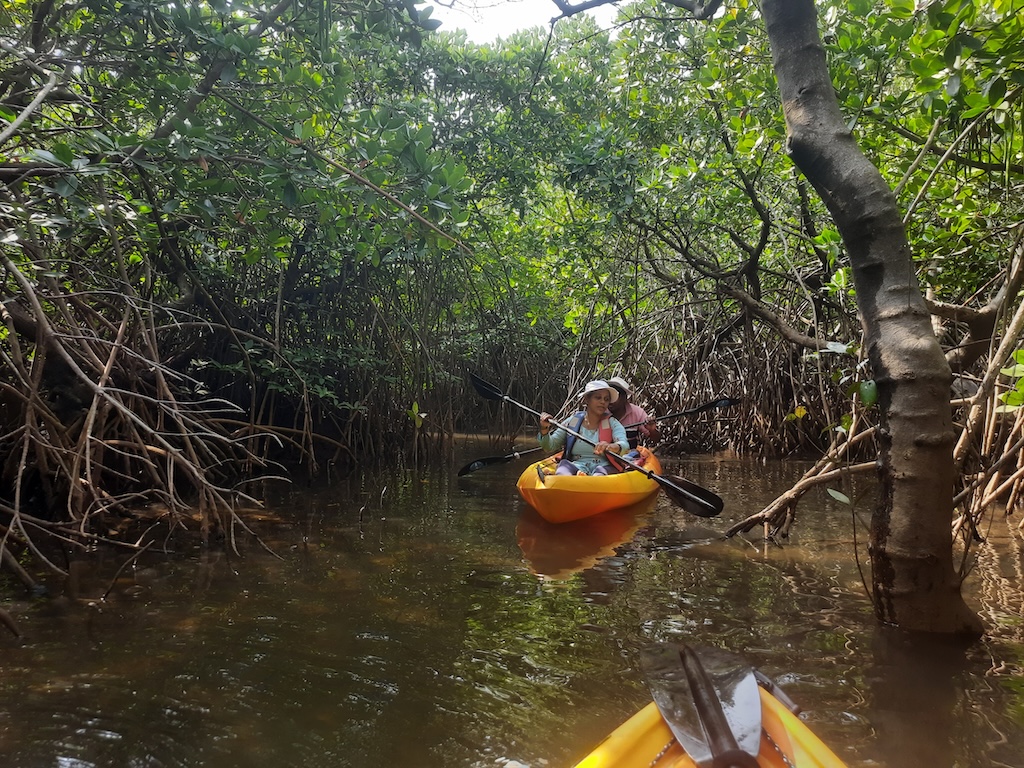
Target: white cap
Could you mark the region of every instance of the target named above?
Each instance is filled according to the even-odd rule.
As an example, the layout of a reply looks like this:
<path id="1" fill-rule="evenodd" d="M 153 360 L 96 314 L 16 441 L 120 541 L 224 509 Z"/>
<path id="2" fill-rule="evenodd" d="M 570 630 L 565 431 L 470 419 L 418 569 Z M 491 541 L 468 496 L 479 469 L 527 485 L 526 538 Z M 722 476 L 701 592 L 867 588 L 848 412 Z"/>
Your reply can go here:
<path id="1" fill-rule="evenodd" d="M 587 383 L 580 395 L 580 397 L 584 397 L 593 392 L 603 390 L 607 390 L 610 395 L 610 402 L 615 402 L 618 398 L 618 394 L 617 390 L 609 385 L 609 383 L 603 380 L 594 380 Z"/>
<path id="2" fill-rule="evenodd" d="M 630 386 L 622 377 L 613 377 L 607 380 L 608 384 L 621 389 L 626 395 L 630 395 L 632 391 Z"/>

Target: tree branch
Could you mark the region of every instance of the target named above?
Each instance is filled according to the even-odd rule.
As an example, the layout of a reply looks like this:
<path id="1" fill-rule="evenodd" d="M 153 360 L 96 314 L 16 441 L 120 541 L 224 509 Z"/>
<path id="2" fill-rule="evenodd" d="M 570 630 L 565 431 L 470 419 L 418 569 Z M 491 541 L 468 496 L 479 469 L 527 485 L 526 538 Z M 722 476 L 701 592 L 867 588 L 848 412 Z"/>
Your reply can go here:
<path id="1" fill-rule="evenodd" d="M 722 4 L 722 0 L 710 0 L 704 3 L 693 0 L 662 0 L 667 4 L 690 12 L 695 20 L 705 20 L 712 17 Z M 614 0 L 588 0 L 578 3 L 570 3 L 563 0 L 552 0 L 553 4 L 559 9 L 561 15 L 551 20 L 555 21 L 559 18 L 566 18 L 591 9 L 611 4 Z"/>
<path id="2" fill-rule="evenodd" d="M 737 287 L 722 282 L 717 286 L 721 292 L 739 301 L 747 310 L 751 314 L 761 320 L 789 342 L 801 347 L 818 351 L 823 351 L 829 349 L 830 342 L 801 333 L 787 323 L 776 313 L 770 310 L 748 293 Z"/>

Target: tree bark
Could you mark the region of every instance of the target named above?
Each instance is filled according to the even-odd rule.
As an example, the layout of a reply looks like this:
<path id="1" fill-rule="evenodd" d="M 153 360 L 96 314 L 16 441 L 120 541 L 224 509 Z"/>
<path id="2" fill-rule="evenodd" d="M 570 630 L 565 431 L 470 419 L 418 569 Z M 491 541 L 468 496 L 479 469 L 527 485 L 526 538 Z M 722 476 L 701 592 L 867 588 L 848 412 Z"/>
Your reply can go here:
<path id="1" fill-rule="evenodd" d="M 949 399 L 951 370 L 934 335 L 917 279 L 909 243 L 892 190 L 857 145 L 841 113 L 828 72 L 813 0 L 766 0 L 762 5 L 785 114 L 790 156 L 828 206 L 848 250 L 871 367 L 878 386 L 880 414 L 878 470 L 881 492 L 871 519 L 870 550 L 873 600 L 879 620 L 907 630 L 957 634 L 980 634 L 981 620 L 965 605 L 952 559 L 953 427 Z"/>

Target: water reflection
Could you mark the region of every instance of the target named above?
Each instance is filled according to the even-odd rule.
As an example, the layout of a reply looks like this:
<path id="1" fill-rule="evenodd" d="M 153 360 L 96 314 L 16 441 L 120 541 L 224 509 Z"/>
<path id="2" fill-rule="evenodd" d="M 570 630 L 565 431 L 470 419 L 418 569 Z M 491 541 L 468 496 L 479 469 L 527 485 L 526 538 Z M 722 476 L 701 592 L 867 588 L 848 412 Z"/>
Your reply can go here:
<path id="1" fill-rule="evenodd" d="M 810 725 L 852 766 L 1024 765 L 1024 698 L 1017 674 L 1021 666 L 1019 573 L 1024 572 L 1018 539 L 1002 525 L 969 584 L 970 598 L 994 629 L 983 645 L 925 653 L 922 645 L 903 646 L 876 628 L 851 551 L 851 517 L 823 492 L 805 499 L 794 534 L 784 547 L 765 546 L 754 536 L 723 541 L 721 534 L 735 519 L 758 510 L 805 467 L 796 465 L 693 461 L 671 468 L 720 493 L 728 504 L 721 520 L 695 520 L 658 495 L 651 506 L 576 529 L 550 530 L 520 503 L 513 484 L 523 465 L 511 462 L 456 479 L 452 468 L 497 450 L 469 448 L 448 467 L 371 472 L 334 480 L 328 487 L 294 489 L 273 498 L 260 532 L 275 555 L 240 537 L 240 554 L 193 548 L 187 537 L 169 539 L 170 558 L 147 556 L 122 570 L 123 557 L 79 567 L 59 599 L 11 604 L 26 638 L 0 637 L 0 759 L 17 768 L 65 766 L 361 766 L 405 762 L 437 768 L 498 768 L 513 760 L 531 767 L 569 765 L 647 700 L 637 656 L 649 641 L 686 638 L 734 650 L 773 677 L 805 708 Z"/>
<path id="2" fill-rule="evenodd" d="M 517 542 L 533 573 L 554 580 L 564 579 L 594 566 L 602 559 L 614 555 L 617 547 L 629 542 L 642 525 L 656 503 L 656 496 L 637 504 L 568 523 L 556 524 L 546 521 L 532 507 L 523 504 L 516 530 Z"/>

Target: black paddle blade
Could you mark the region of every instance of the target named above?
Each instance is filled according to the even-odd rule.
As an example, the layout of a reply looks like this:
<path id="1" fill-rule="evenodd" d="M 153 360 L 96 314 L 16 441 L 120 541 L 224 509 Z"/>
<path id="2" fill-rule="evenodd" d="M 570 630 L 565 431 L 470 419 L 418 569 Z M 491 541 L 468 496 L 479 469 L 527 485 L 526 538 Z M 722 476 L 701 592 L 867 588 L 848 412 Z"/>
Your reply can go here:
<path id="1" fill-rule="evenodd" d="M 486 399 L 497 400 L 504 400 L 505 394 L 495 386 L 482 379 L 474 373 L 469 374 L 472 385 L 479 394 Z"/>
<path id="2" fill-rule="evenodd" d="M 478 459 L 464 466 L 458 471 L 457 476 L 464 476 L 483 468 L 483 467 L 488 466 L 489 462 L 485 459 Z"/>
<path id="3" fill-rule="evenodd" d="M 662 716 L 685 751 L 700 768 L 756 767 L 761 735 L 761 704 L 753 669 L 737 656 L 715 648 L 694 648 L 659 643 L 644 650 L 641 659 L 649 688 Z"/>
<path id="4" fill-rule="evenodd" d="M 709 406 L 712 408 L 722 408 L 740 404 L 742 402 L 740 398 L 724 397 L 716 400 Z"/>
<path id="5" fill-rule="evenodd" d="M 718 516 L 724 508 L 724 500 L 715 493 L 684 478 L 676 475 L 662 476 L 665 481 L 661 484 L 667 496 L 675 503 L 686 511 L 696 516 L 707 518 Z"/>
<path id="6" fill-rule="evenodd" d="M 464 476 L 490 465 L 509 462 L 522 456 L 542 450 L 540 446 L 520 451 L 513 451 L 510 455 L 500 456 L 484 457 L 477 459 L 461 468 L 456 475 L 460 476 Z"/>
<path id="7" fill-rule="evenodd" d="M 604 455 L 618 472 L 633 470 L 638 471 L 661 486 L 671 501 L 693 515 L 706 518 L 718 516 L 724 507 L 724 501 L 714 493 L 682 477 L 671 475 L 659 475 L 613 452 L 608 452 Z"/>

